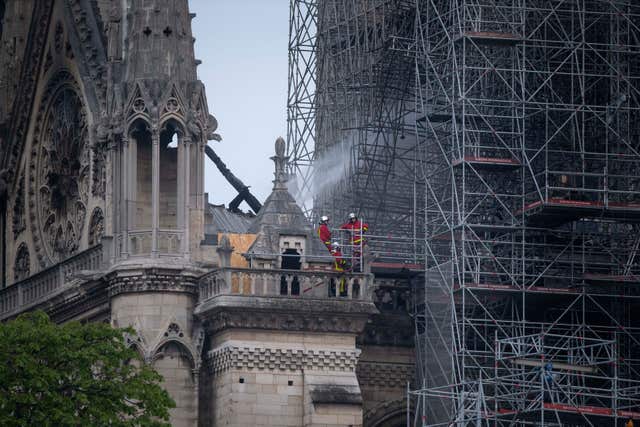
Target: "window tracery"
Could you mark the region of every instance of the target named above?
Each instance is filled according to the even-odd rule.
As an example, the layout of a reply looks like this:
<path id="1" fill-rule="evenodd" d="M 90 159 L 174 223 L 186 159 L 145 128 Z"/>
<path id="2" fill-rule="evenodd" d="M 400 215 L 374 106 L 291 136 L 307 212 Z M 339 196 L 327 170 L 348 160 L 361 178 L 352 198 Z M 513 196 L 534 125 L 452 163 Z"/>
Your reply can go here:
<path id="1" fill-rule="evenodd" d="M 47 87 L 36 121 L 36 130 L 30 162 L 30 196 L 35 207 L 35 219 L 32 223 L 36 253 L 42 266 L 60 261 L 77 252 L 84 229 L 91 186 L 90 178 L 91 158 L 86 111 L 72 76 L 65 70 L 55 76 Z"/>

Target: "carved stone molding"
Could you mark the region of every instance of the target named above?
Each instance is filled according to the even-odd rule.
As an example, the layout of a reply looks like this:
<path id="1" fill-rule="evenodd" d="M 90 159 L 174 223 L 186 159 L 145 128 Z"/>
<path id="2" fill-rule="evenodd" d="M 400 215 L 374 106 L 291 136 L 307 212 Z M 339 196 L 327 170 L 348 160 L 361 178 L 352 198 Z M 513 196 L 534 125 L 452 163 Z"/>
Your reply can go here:
<path id="1" fill-rule="evenodd" d="M 47 300 L 41 307 L 50 314 L 51 318 L 57 322 L 61 322 L 69 320 L 90 312 L 102 312 L 105 316 L 109 316 L 109 303 L 104 286 L 101 280 L 95 280 L 85 281 L 81 279 L 73 279 L 68 282 L 70 289 L 63 293 Z"/>
<path id="2" fill-rule="evenodd" d="M 356 371 L 359 383 L 363 387 L 406 388 L 407 382 L 413 379 L 415 368 L 413 364 L 399 363 L 389 363 L 359 362 Z"/>
<path id="3" fill-rule="evenodd" d="M 55 27 L 54 42 L 55 51 L 58 55 L 59 54 L 61 53 L 65 43 L 65 37 L 64 28 L 61 22 L 57 22 Z"/>
<path id="4" fill-rule="evenodd" d="M 14 240 L 26 229 L 25 212 L 25 196 L 24 198 L 25 190 L 25 178 L 23 172 L 20 176 L 18 185 L 15 197 L 13 206 L 12 227 L 13 232 Z"/>
<path id="5" fill-rule="evenodd" d="M 9 146 L 5 156 L 2 160 L 7 170 L 16 170 L 18 161 L 24 147 L 31 112 L 31 108 L 36 91 L 37 78 L 44 55 L 39 54 L 44 48 L 47 38 L 49 21 L 53 5 L 53 0 L 36 1 L 33 12 L 33 23 L 30 30 L 27 50 L 30 54 L 25 55 L 25 63 L 22 69 L 21 78 L 17 93 L 20 93 L 13 105 L 11 128 L 9 132 Z"/>
<path id="6" fill-rule="evenodd" d="M 14 281 L 19 281 L 29 277 L 30 273 L 30 256 L 28 248 L 25 243 L 21 243 L 17 250 L 15 259 L 14 268 Z"/>
<path id="7" fill-rule="evenodd" d="M 93 246 L 99 244 L 104 234 L 104 216 L 102 210 L 99 208 L 95 208 L 91 216 L 89 227 L 89 241 L 88 239 L 89 246 Z"/>
<path id="8" fill-rule="evenodd" d="M 90 6 L 86 1 L 78 0 L 68 0 L 70 10 L 73 16 L 74 22 L 74 27 L 77 32 L 80 45 L 91 81 L 93 82 L 98 102 L 102 111 L 106 111 L 107 72 L 106 61 L 107 59 L 105 46 L 106 41 L 99 28 L 98 23 L 91 20 L 90 15 Z"/>
<path id="9" fill-rule="evenodd" d="M 277 348 L 251 347 L 228 344 L 212 350 L 207 354 L 206 364 L 211 374 L 217 374 L 231 369 L 246 370 L 277 370 L 284 371 L 315 370 L 351 372 L 355 370 L 360 351 L 356 349 L 352 350 L 336 351 L 336 350 Z"/>
<path id="10" fill-rule="evenodd" d="M 91 190 L 94 197 L 101 199 L 105 199 L 106 187 L 106 162 L 108 146 L 107 141 L 103 140 L 96 143 L 93 148 L 92 171 L 92 186 Z"/>
<path id="11" fill-rule="evenodd" d="M 108 279 L 108 287 L 109 297 L 113 297 L 119 294 L 128 293 L 151 292 L 179 292 L 183 293 L 196 294 L 197 288 L 194 279 L 176 274 L 164 273 L 155 269 L 150 269 L 134 275 L 114 275 Z"/>
<path id="12" fill-rule="evenodd" d="M 370 409 L 363 414 L 364 425 L 374 427 L 392 425 L 398 425 L 399 421 L 403 426 L 406 421 L 407 403 L 406 398 L 388 401 L 380 404 Z M 410 419 L 413 419 L 414 407 L 411 402 L 409 408 Z"/>
<path id="13" fill-rule="evenodd" d="M 325 314 L 314 312 L 295 311 L 291 312 L 281 312 L 266 310 L 253 310 L 246 306 L 244 310 L 227 310 L 206 316 L 205 326 L 208 332 L 214 333 L 226 329 L 251 329 L 297 331 L 330 332 L 357 334 L 361 332 L 367 320 L 366 316 L 350 316 L 342 314 Z M 266 309 L 269 304 L 265 304 Z"/>

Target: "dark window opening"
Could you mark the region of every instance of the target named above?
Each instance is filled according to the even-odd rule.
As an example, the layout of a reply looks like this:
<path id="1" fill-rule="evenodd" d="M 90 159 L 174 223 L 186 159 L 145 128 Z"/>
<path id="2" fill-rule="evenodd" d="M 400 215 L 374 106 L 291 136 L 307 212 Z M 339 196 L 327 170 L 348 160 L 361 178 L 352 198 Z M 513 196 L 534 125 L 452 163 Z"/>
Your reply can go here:
<path id="1" fill-rule="evenodd" d="M 291 295 L 300 295 L 300 284 L 297 276 L 294 276 L 291 285 Z"/>
<path id="2" fill-rule="evenodd" d="M 301 270 L 300 254 L 294 249 L 286 249 L 282 255 L 281 269 L 294 270 Z"/>
<path id="3" fill-rule="evenodd" d="M 336 295 L 336 282 L 334 278 L 333 277 L 330 281 L 330 285 L 328 288 L 328 296 L 331 297 L 335 297 Z"/>
<path id="4" fill-rule="evenodd" d="M 283 295 L 288 295 L 288 289 L 286 277 L 285 275 L 281 276 L 280 285 L 280 294 Z"/>
<path id="5" fill-rule="evenodd" d="M 360 294 L 360 285 L 358 279 L 354 280 L 352 287 L 352 297 L 355 298 L 359 298 Z"/>

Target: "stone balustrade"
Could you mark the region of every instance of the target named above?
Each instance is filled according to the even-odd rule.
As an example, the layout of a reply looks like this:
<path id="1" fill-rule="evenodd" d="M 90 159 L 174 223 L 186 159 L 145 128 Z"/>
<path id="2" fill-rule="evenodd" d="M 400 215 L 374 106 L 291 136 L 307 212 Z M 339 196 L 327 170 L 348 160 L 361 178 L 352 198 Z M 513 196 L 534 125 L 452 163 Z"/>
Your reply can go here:
<path id="1" fill-rule="evenodd" d="M 275 270 L 266 270 L 231 268 L 225 268 L 211 272 L 201 278 L 199 291 L 199 303 L 220 295 L 238 295 L 280 297 L 314 299 L 325 299 L 329 298 L 371 301 L 371 279 L 369 275 L 360 273 L 341 273 L 329 271 Z"/>
<path id="2" fill-rule="evenodd" d="M 157 250 L 159 255 L 177 256 L 181 256 L 184 252 L 183 244 L 184 232 L 180 230 L 166 230 L 162 229 L 157 231 Z M 147 230 L 128 231 L 128 252 L 129 256 L 147 256 L 152 253 L 152 243 L 153 237 L 152 230 Z M 119 257 L 123 251 L 121 247 L 116 247 L 116 256 Z M 122 245 L 122 238 L 118 235 L 117 243 Z"/>
<path id="3" fill-rule="evenodd" d="M 73 275 L 81 271 L 98 270 L 102 267 L 103 255 L 102 245 L 97 245 L 45 270 L 39 272 L 0 291 L 0 319 L 6 318 L 30 306 L 47 299 L 64 288 L 72 280 Z"/>

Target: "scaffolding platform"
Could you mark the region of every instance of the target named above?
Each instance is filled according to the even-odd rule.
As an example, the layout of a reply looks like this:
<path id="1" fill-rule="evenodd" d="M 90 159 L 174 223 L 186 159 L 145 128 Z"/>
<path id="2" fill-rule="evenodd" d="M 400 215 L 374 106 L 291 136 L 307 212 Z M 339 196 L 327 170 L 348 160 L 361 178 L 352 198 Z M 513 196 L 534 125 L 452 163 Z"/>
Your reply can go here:
<path id="1" fill-rule="evenodd" d="M 521 229 L 520 226 L 516 226 L 500 224 L 474 224 L 470 223 L 465 226 L 475 233 L 481 233 L 485 232 L 490 233 L 500 233 L 507 234 L 512 233 Z M 447 230 L 433 235 L 430 239 L 438 241 L 451 241 L 451 231 Z M 458 226 L 453 229 L 453 233 L 455 241 L 460 241 L 462 235 L 461 230 L 462 226 Z"/>
<path id="2" fill-rule="evenodd" d="M 466 156 L 459 159 L 454 159 L 452 163 L 453 167 L 459 166 L 465 163 L 478 167 L 490 169 L 512 169 L 520 167 L 521 163 L 517 160 L 512 158 L 498 158 L 492 157 L 470 156 Z"/>
<path id="3" fill-rule="evenodd" d="M 592 285 L 636 285 L 640 284 L 640 276 L 636 275 L 621 275 L 605 274 L 586 273 L 584 276 L 584 281 Z"/>
<path id="4" fill-rule="evenodd" d="M 539 200 L 525 205 L 523 209 L 516 210 L 516 214 L 524 214 L 527 218 L 527 225 L 536 225 L 555 226 L 583 218 L 592 217 L 597 217 L 617 219 L 629 221 L 640 221 L 640 204 L 634 203 L 625 204 L 621 203 L 610 203 L 606 204 L 596 201 L 588 201 L 557 198 L 549 198 L 545 200 Z"/>
<path id="5" fill-rule="evenodd" d="M 614 411 L 613 409 L 609 408 L 593 406 L 578 406 L 556 403 L 544 403 L 543 406 L 545 410 L 550 410 L 554 411 L 584 415 L 591 415 L 611 417 L 618 417 L 628 419 L 640 420 L 640 412 L 622 410 Z"/>
<path id="6" fill-rule="evenodd" d="M 480 31 L 466 31 L 454 41 L 458 42 L 465 39 L 470 39 L 479 44 L 487 44 L 510 45 L 515 45 L 522 42 L 522 38 L 516 34 L 504 32 Z"/>
<path id="7" fill-rule="evenodd" d="M 569 414 L 609 417 L 615 417 L 615 416 L 626 419 L 640 420 L 640 412 L 622 410 L 614 411 L 613 409 L 609 408 L 585 405 L 586 406 L 577 406 L 558 403 L 546 402 L 542 404 L 544 410 Z M 523 410 L 516 410 L 504 408 L 499 408 L 496 412 L 496 416 L 505 416 L 523 414 L 529 412 L 533 412 L 539 410 L 534 408 L 529 411 Z"/>
<path id="8" fill-rule="evenodd" d="M 581 294 L 579 290 L 572 288 L 558 288 L 535 286 L 531 286 L 520 288 L 513 285 L 507 284 L 481 283 L 467 283 L 463 286 L 457 285 L 454 286 L 454 291 L 459 291 L 466 289 L 476 291 L 503 292 L 519 292 L 538 293 L 564 295 L 576 295 Z"/>
<path id="9" fill-rule="evenodd" d="M 449 111 L 450 112 L 444 111 L 438 112 L 434 112 L 427 115 L 421 118 L 417 119 L 417 122 L 424 122 L 428 119 L 431 123 L 442 123 L 451 121 L 453 117 L 457 117 L 456 118 L 458 122 L 459 120 L 458 116 L 453 114 Z"/>
<path id="10" fill-rule="evenodd" d="M 377 272 L 382 272 L 397 273 L 402 271 L 419 272 L 424 272 L 424 264 L 413 263 L 389 262 L 371 262 L 371 269 Z"/>

